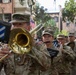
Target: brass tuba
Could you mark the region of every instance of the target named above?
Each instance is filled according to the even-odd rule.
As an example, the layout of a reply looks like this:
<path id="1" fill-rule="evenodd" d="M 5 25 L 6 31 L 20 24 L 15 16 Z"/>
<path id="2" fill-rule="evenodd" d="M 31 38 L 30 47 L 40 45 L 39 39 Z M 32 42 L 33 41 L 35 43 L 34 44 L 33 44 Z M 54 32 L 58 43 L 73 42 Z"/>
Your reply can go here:
<path id="1" fill-rule="evenodd" d="M 16 28 L 18 29 L 13 29 L 11 32 L 9 41 L 9 45 L 11 49 L 12 51 L 13 49 L 13 52 L 20 54 L 24 54 L 26 51 L 26 53 L 30 51 L 32 46 L 32 39 L 33 41 L 32 37 L 29 32 L 24 29 L 20 28 Z"/>
<path id="2" fill-rule="evenodd" d="M 29 53 L 33 45 L 33 37 L 32 36 L 34 33 L 35 32 L 42 28 L 43 27 L 40 23 L 40 25 L 37 25 L 34 29 L 29 32 L 26 30 L 22 28 L 18 28 L 11 30 L 9 42 L 8 44 L 11 50 L 15 53 L 20 54 Z M 7 53 L 5 56 L 0 59 L 1 62 L 7 55 L 8 57 L 8 55 Z"/>

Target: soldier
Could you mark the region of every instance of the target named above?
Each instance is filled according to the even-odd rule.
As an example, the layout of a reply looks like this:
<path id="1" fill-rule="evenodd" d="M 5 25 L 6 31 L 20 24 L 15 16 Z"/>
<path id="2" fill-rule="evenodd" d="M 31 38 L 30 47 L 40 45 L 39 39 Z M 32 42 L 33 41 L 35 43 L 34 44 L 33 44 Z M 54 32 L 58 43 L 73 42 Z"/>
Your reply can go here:
<path id="1" fill-rule="evenodd" d="M 59 50 L 61 51 L 61 60 L 58 61 L 60 62 L 56 64 L 57 66 L 56 67 L 58 71 L 59 75 L 71 75 L 72 67 L 71 63 L 72 63 L 73 60 L 75 60 L 75 54 L 71 48 L 72 47 L 70 47 L 66 45 L 65 46 L 66 39 L 65 41 L 65 36 L 61 34 L 59 34 L 58 36 L 57 34 L 57 39 L 60 44 Z"/>
<path id="2" fill-rule="evenodd" d="M 50 62 L 51 62 L 48 58 L 48 57 L 40 50 L 45 48 L 43 47 L 42 49 L 41 46 L 39 45 L 35 45 L 35 44 L 33 41 L 34 44 L 31 51 L 29 53 L 21 54 L 17 54 L 13 52 L 9 53 L 10 48 L 8 46 L 4 48 L 2 48 L 2 50 L 0 52 L 0 57 L 1 59 L 4 55 L 8 54 L 8 58 L 7 56 L 4 60 L 0 61 L 0 70 L 4 65 L 4 68 L 6 75 L 41 75 L 41 72 L 48 70 L 50 66 Z M 17 14 L 13 14 L 11 23 L 13 24 L 13 28 L 11 29 L 18 28 L 24 28 L 28 31 L 29 31 L 31 27 L 30 26 L 30 15 L 26 14 L 15 13 Z M 47 75 L 49 75 L 48 73 Z"/>
<path id="3" fill-rule="evenodd" d="M 67 45 L 70 46 L 75 53 L 76 55 L 76 44 L 75 37 L 75 33 L 74 32 L 70 32 L 68 36 L 68 41 Z M 76 75 L 76 60 L 74 60 L 72 64 L 73 66 L 72 71 L 72 75 Z"/>
<path id="4" fill-rule="evenodd" d="M 48 29 L 45 29 L 42 33 L 42 40 L 44 44 L 47 48 L 47 50 L 43 52 L 46 52 L 49 57 L 51 60 L 51 66 L 49 70 L 47 71 L 49 74 L 50 75 L 58 75 L 57 69 L 56 69 L 54 65 L 55 65 L 55 64 L 60 58 L 59 54 L 60 56 L 58 49 L 54 46 L 53 42 L 54 38 L 53 34 L 54 36 L 52 29 L 46 28 Z M 48 74 L 44 74 L 42 75 L 46 75 Z"/>
<path id="5" fill-rule="evenodd" d="M 73 32 L 69 33 L 68 38 L 68 40 L 67 45 L 71 47 L 74 52 L 76 52 L 76 42 L 74 41 L 75 39 L 75 34 L 76 33 Z"/>

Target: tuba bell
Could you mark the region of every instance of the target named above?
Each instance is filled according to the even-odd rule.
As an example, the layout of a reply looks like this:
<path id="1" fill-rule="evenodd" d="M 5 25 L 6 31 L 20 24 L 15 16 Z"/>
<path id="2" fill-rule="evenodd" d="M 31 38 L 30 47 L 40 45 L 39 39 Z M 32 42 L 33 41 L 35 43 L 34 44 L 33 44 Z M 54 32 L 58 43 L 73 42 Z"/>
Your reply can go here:
<path id="1" fill-rule="evenodd" d="M 32 46 L 32 41 L 33 43 L 32 39 L 33 41 L 32 37 L 28 31 L 22 28 L 15 28 L 17 29 L 13 29 L 11 32 L 9 41 L 9 45 L 11 49 L 14 53 L 21 54 L 27 53 L 31 50 Z"/>

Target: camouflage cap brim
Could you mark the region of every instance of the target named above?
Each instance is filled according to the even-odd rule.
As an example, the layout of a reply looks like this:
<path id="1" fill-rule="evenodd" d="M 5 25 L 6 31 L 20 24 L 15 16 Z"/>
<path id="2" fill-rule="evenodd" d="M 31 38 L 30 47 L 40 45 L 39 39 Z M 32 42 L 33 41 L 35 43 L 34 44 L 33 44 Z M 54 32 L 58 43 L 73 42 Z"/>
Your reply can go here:
<path id="1" fill-rule="evenodd" d="M 12 23 L 17 23 L 26 22 L 21 20 L 20 21 L 18 20 L 13 20 L 9 22 Z"/>
<path id="2" fill-rule="evenodd" d="M 51 33 L 45 32 L 41 34 L 43 35 L 41 36 L 46 35 L 53 35 Z"/>
<path id="3" fill-rule="evenodd" d="M 64 38 L 66 37 L 62 34 L 58 34 L 57 36 L 58 40 L 60 38 Z"/>
<path id="4" fill-rule="evenodd" d="M 18 23 L 23 22 L 30 22 L 30 15 L 28 14 L 16 13 L 12 15 L 12 21 L 11 19 L 10 23 L 13 23 L 20 22 Z"/>

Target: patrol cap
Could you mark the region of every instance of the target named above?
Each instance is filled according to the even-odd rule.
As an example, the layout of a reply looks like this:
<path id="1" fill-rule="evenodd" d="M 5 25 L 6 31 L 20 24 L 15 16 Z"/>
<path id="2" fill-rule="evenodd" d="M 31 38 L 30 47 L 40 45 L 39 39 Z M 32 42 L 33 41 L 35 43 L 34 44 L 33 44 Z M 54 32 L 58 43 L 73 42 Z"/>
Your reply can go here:
<path id="1" fill-rule="evenodd" d="M 12 16 L 12 21 L 11 19 L 10 23 L 14 23 L 19 22 L 17 23 L 26 22 L 30 22 L 30 14 L 20 13 L 14 13 Z"/>
<path id="2" fill-rule="evenodd" d="M 53 30 L 49 29 L 46 29 L 42 32 L 42 36 L 48 34 L 48 35 L 52 35 L 53 37 Z"/>
<path id="3" fill-rule="evenodd" d="M 75 35 L 74 31 L 73 33 L 69 33 L 68 37 L 69 36 L 75 36 Z"/>
<path id="4" fill-rule="evenodd" d="M 57 37 L 57 39 L 64 38 L 66 37 L 62 34 L 58 34 Z"/>

